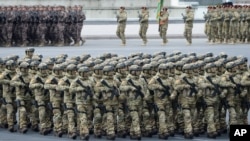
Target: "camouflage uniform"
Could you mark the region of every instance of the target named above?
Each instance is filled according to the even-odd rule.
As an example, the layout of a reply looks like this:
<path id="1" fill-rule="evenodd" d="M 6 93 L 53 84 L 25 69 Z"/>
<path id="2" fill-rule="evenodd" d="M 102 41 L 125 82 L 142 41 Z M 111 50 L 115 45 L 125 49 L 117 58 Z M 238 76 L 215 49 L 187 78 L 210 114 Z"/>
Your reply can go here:
<path id="1" fill-rule="evenodd" d="M 39 63 L 38 70 L 37 75 L 36 75 L 31 79 L 29 87 L 33 92 L 35 96 L 35 99 L 32 101 L 38 110 L 39 119 L 40 123 L 39 121 L 40 134 L 45 135 L 46 135 L 52 131 L 51 129 L 51 125 L 50 116 L 51 116 L 50 111 L 47 106 L 49 101 L 49 91 L 46 89 L 44 89 L 44 82 L 47 78 L 47 72 L 46 74 L 47 65 L 43 63 L 41 63 L 40 65 Z"/>
<path id="2" fill-rule="evenodd" d="M 166 44 L 168 41 L 166 36 L 168 28 L 168 20 L 169 14 L 167 10 L 169 9 L 165 8 L 167 7 L 163 8 L 163 11 L 161 11 L 161 14 L 159 18 L 159 28 L 160 36 L 163 40 L 162 45 L 166 45 Z"/>
<path id="3" fill-rule="evenodd" d="M 11 86 L 14 86 L 15 88 L 16 99 L 17 105 L 19 116 L 18 121 L 19 119 L 19 131 L 22 133 L 26 133 L 28 130 L 28 124 L 29 120 L 30 120 L 32 127 L 33 130 L 38 131 L 38 122 L 35 113 L 35 106 L 33 105 L 32 104 L 31 100 L 32 94 L 31 90 L 29 88 L 29 83 L 31 79 L 29 74 L 28 73 L 28 69 L 29 65 L 27 62 L 23 62 L 19 65 L 20 73 L 15 75 L 12 79 L 11 82 Z"/>
<path id="4" fill-rule="evenodd" d="M 139 14 L 139 20 L 140 26 L 139 35 L 142 40 L 143 40 L 143 44 L 141 45 L 146 45 L 147 43 L 147 39 L 146 35 L 148 27 L 149 12 L 148 12 L 146 7 L 143 7 L 141 8 L 142 10 L 141 14 Z"/>
<path id="5" fill-rule="evenodd" d="M 62 122 L 62 111 L 63 111 L 61 107 L 61 103 L 63 102 L 63 93 L 60 93 L 62 92 L 56 90 L 58 84 L 59 78 L 60 80 L 63 76 L 62 74 L 63 68 L 59 65 L 55 65 L 52 72 L 53 72 L 48 78 L 45 82 L 44 87 L 44 88 L 49 90 L 50 98 L 50 102 L 48 105 L 48 106 L 50 105 L 50 107 L 53 113 L 53 121 L 54 129 L 53 127 L 54 135 L 61 137 L 62 137 L 63 133 Z"/>
<path id="6" fill-rule="evenodd" d="M 12 132 L 16 131 L 15 130 L 14 127 L 14 123 L 16 118 L 15 116 L 16 110 L 16 106 L 14 102 L 15 100 L 15 94 L 14 92 L 15 90 L 13 86 L 11 86 L 11 81 L 15 74 L 16 63 L 12 60 L 10 60 L 6 62 L 6 68 L 0 75 L 0 83 L 2 87 L 2 91 L 1 106 L 1 126 L 7 126 L 9 131 Z"/>
<path id="7" fill-rule="evenodd" d="M 92 102 L 93 93 L 93 88 L 94 84 L 88 79 L 89 69 L 88 67 L 82 67 L 78 69 L 79 76 L 74 80 L 72 82 L 70 86 L 70 90 L 71 92 L 75 97 L 75 101 L 77 110 L 78 118 L 77 125 L 81 126 L 80 127 L 80 138 L 83 140 L 88 140 L 89 136 L 89 130 L 92 130 L 93 126 L 92 128 L 93 109 Z"/>
<path id="8" fill-rule="evenodd" d="M 70 86 L 73 80 L 75 79 L 76 75 L 76 65 L 72 64 L 71 64 L 66 67 L 66 72 L 65 76 L 58 81 L 58 87 L 55 89 L 57 90 L 64 93 L 63 95 L 63 99 L 64 105 L 63 103 L 64 113 L 65 119 L 68 125 L 68 134 L 69 138 L 75 139 L 77 137 L 76 130 L 76 119 L 75 104 L 75 100 L 73 95 L 74 94 L 69 91 L 70 90 Z"/>
<path id="9" fill-rule="evenodd" d="M 237 40 L 238 30 L 238 26 L 240 18 L 240 14 L 238 13 L 237 9 L 233 8 L 232 11 L 232 17 L 230 21 L 230 25 L 231 39 L 231 41 L 232 39 L 231 44 L 235 44 Z"/>
<path id="10" fill-rule="evenodd" d="M 127 17 L 127 12 L 125 11 L 125 7 L 120 7 L 120 10 L 118 15 L 117 16 L 117 20 L 118 24 L 116 34 L 118 37 L 119 38 L 122 40 L 122 44 L 120 45 L 124 46 L 126 45 L 125 32 Z"/>
<path id="11" fill-rule="evenodd" d="M 143 98 L 145 93 L 146 88 L 144 87 L 146 86 L 145 82 L 141 79 L 139 79 L 139 76 L 141 72 L 141 68 L 140 67 L 136 65 L 133 65 L 129 67 L 129 71 L 130 73 L 127 77 L 125 81 L 124 80 L 120 86 L 121 95 L 124 94 L 126 98 L 128 107 L 130 112 L 130 114 L 132 121 L 130 129 L 130 138 L 133 139 L 141 139 L 141 130 L 140 125 L 142 109 L 141 105 L 143 104 Z"/>
<path id="12" fill-rule="evenodd" d="M 191 7 L 187 7 L 186 10 L 186 16 L 185 25 L 184 36 L 187 41 L 187 45 L 191 45 L 192 43 L 192 30 L 193 26 L 194 14 Z"/>
<path id="13" fill-rule="evenodd" d="M 98 82 L 97 83 L 95 86 L 95 92 L 101 94 L 102 96 L 103 104 L 105 108 L 106 116 L 104 120 L 105 120 L 106 124 L 106 128 L 105 128 L 107 136 L 107 139 L 112 140 L 116 139 L 115 138 L 116 120 L 118 108 L 118 100 L 119 92 L 117 88 L 118 87 L 113 84 L 115 84 L 113 78 L 114 73 L 114 69 L 113 66 L 105 66 L 103 69 L 103 71 L 104 75 L 102 80 Z M 97 105 L 96 103 L 95 105 Z"/>

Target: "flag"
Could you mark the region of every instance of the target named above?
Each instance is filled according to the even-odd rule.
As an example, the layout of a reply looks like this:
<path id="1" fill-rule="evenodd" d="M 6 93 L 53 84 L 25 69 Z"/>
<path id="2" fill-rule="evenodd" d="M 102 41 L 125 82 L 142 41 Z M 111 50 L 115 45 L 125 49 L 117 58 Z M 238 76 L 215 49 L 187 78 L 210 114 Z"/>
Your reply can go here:
<path id="1" fill-rule="evenodd" d="M 157 12 L 156 19 L 159 20 L 160 14 L 160 12 L 163 6 L 164 2 L 164 0 L 158 0 Z"/>

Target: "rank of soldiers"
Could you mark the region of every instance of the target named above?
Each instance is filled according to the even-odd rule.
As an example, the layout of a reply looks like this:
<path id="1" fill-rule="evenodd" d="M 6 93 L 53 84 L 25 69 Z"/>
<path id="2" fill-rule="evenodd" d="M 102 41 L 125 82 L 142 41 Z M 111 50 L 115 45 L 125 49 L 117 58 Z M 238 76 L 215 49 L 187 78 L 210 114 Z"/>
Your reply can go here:
<path id="1" fill-rule="evenodd" d="M 225 5 L 223 6 L 209 6 L 207 9 L 207 13 L 204 13 L 205 25 L 205 31 L 204 31 L 208 38 L 208 42 L 211 44 L 220 43 L 232 44 L 239 43 L 250 43 L 250 6 L 248 5 Z"/>
<path id="2" fill-rule="evenodd" d="M 73 45 L 77 46 L 81 45 L 85 42 L 81 37 L 81 30 L 83 26 L 83 22 L 85 19 L 85 15 L 82 10 L 82 6 L 74 6 L 65 8 L 64 6 L 48 6 L 39 5 L 35 6 L 0 6 L 0 46 L 8 47 L 13 46 L 66 46 Z"/>
<path id="3" fill-rule="evenodd" d="M 132 54 L 126 57 L 121 57 L 116 54 L 109 53 L 105 53 L 97 57 L 93 57 L 89 54 L 85 54 L 78 56 L 69 57 L 65 54 L 43 59 L 42 55 L 34 55 L 34 48 L 27 48 L 25 51 L 26 55 L 22 60 L 17 56 L 10 56 L 0 59 L 0 124 L 2 128 L 6 128 L 11 132 L 16 132 L 25 133 L 29 130 L 33 130 L 38 132 L 43 135 L 47 135 L 53 131 L 55 136 L 61 137 L 65 134 L 72 139 L 76 139 L 78 135 L 81 140 L 88 140 L 91 133 L 96 139 L 104 136 L 109 140 L 113 140 L 117 137 L 122 139 L 129 135 L 131 139 L 139 140 L 143 137 L 151 137 L 156 134 L 161 139 L 170 139 L 176 134 L 183 134 L 185 139 L 190 139 L 206 133 L 208 138 L 215 138 L 228 132 L 229 125 L 240 124 L 248 124 L 248 112 L 250 105 L 250 76 L 247 58 L 242 56 L 229 56 L 223 52 L 216 56 L 211 53 L 200 54 L 192 53 L 185 54 L 177 51 L 168 54 L 165 52 L 158 52 L 153 54 L 137 53 Z M 226 116 L 227 110 L 229 113 L 229 123 L 226 122 Z M 18 112 L 18 118 L 15 116 Z"/>

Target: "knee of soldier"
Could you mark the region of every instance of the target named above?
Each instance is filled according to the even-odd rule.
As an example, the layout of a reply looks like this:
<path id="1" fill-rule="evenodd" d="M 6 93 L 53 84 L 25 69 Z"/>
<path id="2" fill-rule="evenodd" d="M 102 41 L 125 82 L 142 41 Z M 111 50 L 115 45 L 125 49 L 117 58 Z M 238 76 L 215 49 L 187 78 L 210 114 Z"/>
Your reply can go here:
<path id="1" fill-rule="evenodd" d="M 26 112 L 26 111 L 25 107 L 21 106 L 20 108 L 19 106 L 19 111 L 20 115 L 23 114 L 27 113 Z"/>

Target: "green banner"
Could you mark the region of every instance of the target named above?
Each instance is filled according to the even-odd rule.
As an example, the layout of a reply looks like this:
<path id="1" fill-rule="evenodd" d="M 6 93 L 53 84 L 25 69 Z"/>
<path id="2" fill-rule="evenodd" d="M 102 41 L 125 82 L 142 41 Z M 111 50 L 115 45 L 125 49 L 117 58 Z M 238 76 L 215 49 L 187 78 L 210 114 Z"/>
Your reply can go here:
<path id="1" fill-rule="evenodd" d="M 157 12 L 156 19 L 159 20 L 160 14 L 160 12 L 163 6 L 164 2 L 164 0 L 158 0 Z"/>

